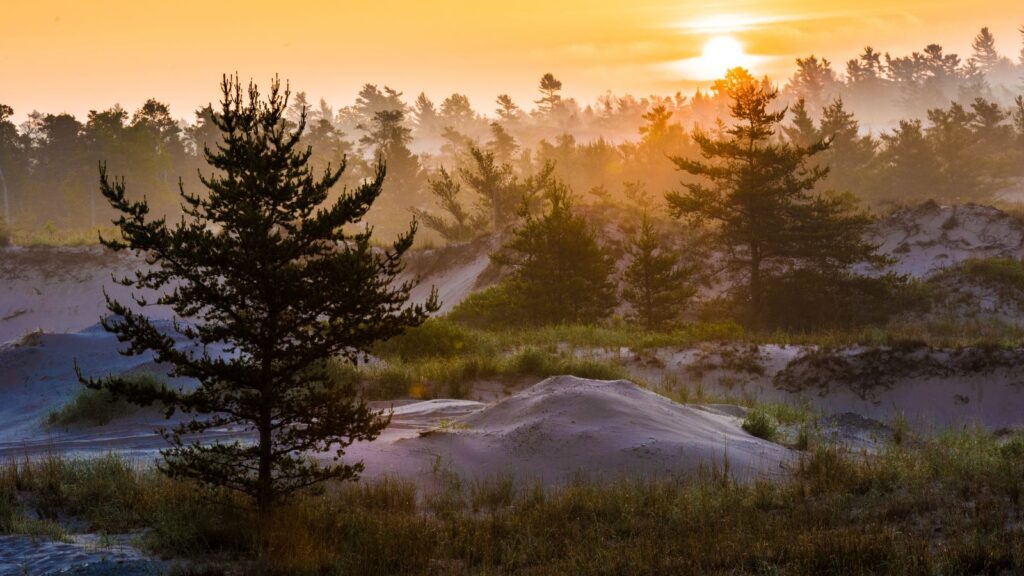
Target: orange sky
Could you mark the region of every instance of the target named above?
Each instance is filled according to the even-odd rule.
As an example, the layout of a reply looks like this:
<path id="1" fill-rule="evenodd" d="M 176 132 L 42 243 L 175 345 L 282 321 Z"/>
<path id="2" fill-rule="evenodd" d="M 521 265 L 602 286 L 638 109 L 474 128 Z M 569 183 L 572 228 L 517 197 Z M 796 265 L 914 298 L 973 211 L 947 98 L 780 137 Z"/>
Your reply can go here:
<path id="1" fill-rule="evenodd" d="M 698 56 L 709 36 L 727 34 L 739 39 L 747 53 L 757 56 L 755 70 L 782 79 L 791 71 L 794 57 L 814 53 L 842 63 L 865 45 L 902 54 L 936 41 L 963 55 L 969 51 L 970 39 L 982 25 L 992 27 L 1002 52 L 1015 58 L 1021 48 L 1017 27 L 1024 23 L 1024 7 L 1019 0 L 953 0 L 761 1 L 629 0 L 403 1 L 395 0 L 274 2 L 251 0 L 149 2 L 142 0 L 6 0 L 0 12 L 0 103 L 13 105 L 19 118 L 33 108 L 46 112 L 68 111 L 77 115 L 118 102 L 132 111 L 150 96 L 169 102 L 176 116 L 188 118 L 195 107 L 216 97 L 220 73 L 234 70 L 263 82 L 276 71 L 315 100 L 322 96 L 335 105 L 350 104 L 358 87 L 366 82 L 392 85 L 411 98 L 422 89 L 437 100 L 454 91 L 468 94 L 476 107 L 490 113 L 495 94 L 505 92 L 527 105 L 540 74 L 550 71 L 563 81 L 566 93 L 588 102 L 606 90 L 639 94 L 691 91 L 696 84 L 676 62 Z"/>

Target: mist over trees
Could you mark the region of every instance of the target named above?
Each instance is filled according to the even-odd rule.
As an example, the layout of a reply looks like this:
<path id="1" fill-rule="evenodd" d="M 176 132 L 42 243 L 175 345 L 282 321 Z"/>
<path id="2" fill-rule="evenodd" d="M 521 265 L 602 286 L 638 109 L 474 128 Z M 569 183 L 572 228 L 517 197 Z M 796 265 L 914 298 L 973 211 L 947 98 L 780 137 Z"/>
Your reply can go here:
<path id="1" fill-rule="evenodd" d="M 313 147 L 310 165 L 319 170 L 346 161 L 342 185 L 352 186 L 373 175 L 373 165 L 379 158 L 389 164 L 389 178 L 381 197 L 367 217 L 386 237 L 399 234 L 410 210 L 420 215 L 434 241 L 464 241 L 503 222 L 523 191 L 516 187 L 547 170 L 577 193 L 579 206 L 616 199 L 639 187 L 658 195 L 676 186 L 679 175 L 666 157 L 699 158 L 700 146 L 691 138 L 694 127 L 717 137 L 730 127 L 729 97 L 719 84 L 689 95 L 644 96 L 605 94 L 586 104 L 564 95 L 564 83 L 554 72 L 539 75 L 534 99 L 518 102 L 506 94 L 497 94 L 490 109 L 474 109 L 466 96 L 456 91 L 435 101 L 423 93 L 408 96 L 386 85 L 366 83 L 350 105 L 341 107 L 297 93 L 282 122 L 295 123 L 301 110 L 308 112 L 304 143 Z M 951 54 L 936 43 L 906 55 L 883 53 L 869 47 L 840 64 L 812 55 L 796 59 L 794 74 L 782 84 L 775 108 L 789 107 L 791 113 L 774 138 L 802 146 L 826 138 L 832 144 L 810 162 L 832 167 L 816 188 L 852 192 L 873 207 L 932 198 L 942 201 L 987 201 L 1004 192 L 1020 191 L 1024 174 L 1024 47 L 1001 53 L 1008 40 L 982 28 L 974 38 L 970 55 Z M 204 148 L 219 143 L 211 106 L 199 107 L 184 120 L 156 98 L 131 112 L 118 105 L 88 113 L 86 118 L 32 111 L 16 126 L 16 111 L 0 104 L 0 206 L 5 226 L 31 238 L 75 230 L 84 238 L 95 238 L 95 228 L 108 226 L 114 214 L 98 197 L 88 178 L 101 158 L 129 181 L 134 200 L 146 196 L 155 213 L 177 215 L 176 191 L 179 174 L 186 185 L 194 185 Z M 446 230 L 446 221 L 460 230 Z"/>

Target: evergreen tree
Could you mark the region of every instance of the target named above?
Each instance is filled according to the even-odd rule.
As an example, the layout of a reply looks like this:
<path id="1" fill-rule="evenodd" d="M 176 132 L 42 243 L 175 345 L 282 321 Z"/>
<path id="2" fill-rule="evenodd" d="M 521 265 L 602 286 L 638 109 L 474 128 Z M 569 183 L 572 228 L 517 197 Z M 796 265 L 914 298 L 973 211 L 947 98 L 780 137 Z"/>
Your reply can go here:
<path id="1" fill-rule="evenodd" d="M 948 109 L 937 108 L 927 111 L 929 125 L 925 131 L 930 147 L 940 166 L 941 184 L 934 192 L 937 198 L 977 201 L 986 199 L 995 189 L 995 182 L 986 174 L 984 158 L 980 157 L 978 146 L 978 136 L 972 128 L 975 116 L 973 112 L 966 109 L 958 103 L 952 103 Z"/>
<path id="2" fill-rule="evenodd" d="M 371 229 L 349 234 L 345 228 L 360 221 L 380 194 L 386 172 L 380 165 L 374 177 L 325 207 L 328 192 L 341 176 L 344 165 L 315 176 L 307 165 L 310 151 L 299 146 L 306 119 L 301 115 L 294 132 L 283 121 L 290 94 L 275 80 L 264 99 L 250 83 L 247 100 L 237 79 L 223 79 L 221 111 L 212 118 L 223 134 L 223 145 L 204 154 L 215 172 L 202 178 L 209 195 L 182 193 L 184 217 L 172 227 L 162 218 L 152 219 L 146 201 L 133 202 L 126 198 L 125 180 L 108 180 L 105 168 L 101 168 L 101 192 L 121 214 L 116 224 L 123 239 L 103 240 L 110 249 L 141 251 L 151 264 L 120 281 L 127 286 L 161 291 L 154 304 L 171 307 L 178 319 L 171 334 L 162 332 L 137 308 L 109 299 L 103 326 L 128 345 L 128 355 L 152 350 L 158 362 L 172 365 L 171 375 L 199 380 L 195 390 L 148 387 L 117 377 L 96 380 L 81 378 L 86 385 L 142 405 L 159 404 L 194 416 L 164 434 L 172 446 L 164 451 L 160 469 L 172 477 L 193 479 L 205 485 L 227 488 L 251 497 L 263 519 L 283 500 L 301 489 L 331 479 L 357 479 L 363 464 L 340 461 L 346 447 L 357 441 L 374 439 L 388 423 L 388 418 L 370 409 L 350 388 L 327 377 L 326 362 L 336 356 L 355 363 L 373 344 L 419 324 L 438 307 L 435 292 L 424 305 L 406 306 L 413 283 L 395 283 L 403 268 L 402 257 L 412 245 L 415 225 L 384 252 L 371 249 Z M 202 443 L 184 437 L 223 427 L 253 433 L 254 442 Z M 331 451 L 336 461 L 320 463 L 308 453 Z M 205 351 L 220 345 L 228 354 L 215 358 Z M 175 338 L 185 339 L 192 346 L 182 347 Z M 140 297 L 137 306 L 151 304 Z"/>
<path id="3" fill-rule="evenodd" d="M 476 115 L 472 108 L 468 98 L 464 95 L 455 93 L 449 96 L 441 103 L 440 110 L 440 117 L 441 121 L 445 126 L 461 132 L 466 132 L 472 128 Z"/>
<path id="4" fill-rule="evenodd" d="M 479 196 L 481 212 L 488 214 L 492 230 L 501 231 L 512 221 L 517 207 L 523 197 L 516 184 L 516 180 L 511 167 L 498 161 L 495 152 L 470 145 L 469 150 L 471 165 L 459 169 L 459 175 L 469 188 Z"/>
<path id="5" fill-rule="evenodd" d="M 791 121 L 791 126 L 783 126 L 782 131 L 790 142 L 797 146 L 808 147 L 816 144 L 822 141 L 823 137 L 815 125 L 814 121 L 807 110 L 806 101 L 801 98 L 792 106 L 793 117 Z"/>
<path id="6" fill-rule="evenodd" d="M 926 138 L 921 120 L 903 120 L 891 134 L 881 134 L 882 148 L 878 157 L 878 190 L 886 198 L 908 203 L 934 199 L 938 190 L 942 189 L 941 167 Z"/>
<path id="7" fill-rule="evenodd" d="M 497 160 L 504 164 L 510 164 L 519 147 L 514 137 L 503 127 L 501 123 L 495 121 L 490 124 L 492 138 L 487 144 L 487 148 L 495 154 Z"/>
<path id="8" fill-rule="evenodd" d="M 509 95 L 505 94 L 502 94 L 497 97 L 496 102 L 498 106 L 496 112 L 500 119 L 507 122 L 517 120 L 522 113 L 519 107 L 513 101 Z"/>
<path id="9" fill-rule="evenodd" d="M 2 195 L 2 205 L 0 205 L 0 234 L 2 229 L 12 225 L 13 189 L 15 185 L 15 174 L 24 171 L 27 165 L 17 128 L 10 120 L 14 113 L 13 108 L 0 103 L 0 195 Z"/>
<path id="10" fill-rule="evenodd" d="M 978 65 L 983 73 L 989 73 L 999 64 L 1001 59 L 995 46 L 995 39 L 988 27 L 983 27 L 975 37 L 972 43 L 973 54 L 972 58 Z"/>
<path id="11" fill-rule="evenodd" d="M 369 132 L 360 141 L 366 146 L 374 150 L 376 157 L 388 165 L 390 177 L 387 186 L 387 191 L 394 192 L 398 202 L 408 204 L 413 202 L 423 184 L 424 176 L 418 157 L 410 150 L 409 145 L 412 139 L 411 130 L 405 124 L 405 112 L 397 109 L 379 111 L 374 114 L 372 125 L 368 128 L 363 128 Z"/>
<path id="12" fill-rule="evenodd" d="M 615 285 L 611 280 L 615 263 L 597 243 L 596 237 L 585 218 L 575 213 L 568 189 L 560 182 L 551 182 L 544 192 L 548 207 L 538 218 L 525 211 L 521 212 L 524 222 L 515 229 L 512 238 L 493 259 L 498 263 L 512 268 L 507 288 L 511 304 L 509 313 L 520 315 L 534 325 L 596 322 L 607 317 L 617 304 Z"/>
<path id="13" fill-rule="evenodd" d="M 656 232 L 653 225 L 645 214 L 642 220 L 640 230 L 627 249 L 631 260 L 623 275 L 625 286 L 622 292 L 623 299 L 632 306 L 630 319 L 650 331 L 667 328 L 677 321 L 696 291 L 695 279 L 696 269 L 679 265 L 679 256 L 667 248 Z"/>
<path id="14" fill-rule="evenodd" d="M 1022 45 L 1020 50 L 1018 59 L 1020 65 L 1024 66 L 1024 24 L 1018 30 L 1021 36 L 1021 43 Z"/>
<path id="15" fill-rule="evenodd" d="M 420 138 L 429 139 L 437 136 L 440 123 L 438 113 L 434 104 L 425 94 L 421 92 L 414 103 L 414 114 L 417 131 L 417 136 Z"/>
<path id="16" fill-rule="evenodd" d="M 480 234 L 487 225 L 487 219 L 479 214 L 473 213 L 462 204 L 460 197 L 462 193 L 461 185 L 441 166 L 436 177 L 428 180 L 428 188 L 441 210 L 448 214 L 448 218 L 422 209 L 414 208 L 413 211 L 426 226 L 436 231 L 448 242 L 465 242 L 471 240 Z"/>
<path id="17" fill-rule="evenodd" d="M 747 274 L 746 288 L 754 320 L 761 318 L 762 292 L 766 274 L 770 273 L 772 264 L 810 264 L 818 268 L 840 268 L 872 258 L 874 247 L 861 240 L 870 219 L 852 209 L 850 197 L 813 193 L 814 186 L 828 173 L 826 168 L 807 166 L 808 160 L 827 147 L 827 142 L 805 147 L 776 141 L 776 129 L 786 114 L 785 110 L 769 111 L 779 93 L 766 78 L 758 82 L 745 69 L 737 68 L 730 71 L 718 87 L 732 100 L 731 111 L 736 123 L 728 129 L 726 139 L 714 139 L 698 130 L 693 136 L 701 150 L 702 159 L 672 158 L 679 169 L 700 178 L 697 182 L 683 184 L 685 192 L 671 192 L 666 197 L 673 215 L 696 223 L 713 222 L 718 244 L 732 266 L 745 269 Z"/>
<path id="18" fill-rule="evenodd" d="M 562 82 L 558 80 L 550 73 L 547 73 L 542 76 L 539 87 L 542 97 L 535 102 L 540 113 L 545 115 L 550 114 L 562 103 L 562 99 L 559 93 L 562 88 Z"/>
<path id="19" fill-rule="evenodd" d="M 859 124 L 852 112 L 847 112 L 843 99 L 837 98 L 823 110 L 818 133 L 829 142 L 830 146 L 818 156 L 822 164 L 829 167 L 829 171 L 818 187 L 823 190 L 831 189 L 852 192 L 862 197 L 869 187 L 868 179 L 870 168 L 875 159 L 877 143 L 870 135 L 861 135 Z"/>
<path id="20" fill-rule="evenodd" d="M 831 100 L 839 84 L 838 80 L 830 62 L 826 59 L 820 59 L 812 55 L 806 58 L 796 58 L 797 69 L 789 82 L 788 89 L 798 98 L 805 100 L 812 109 L 816 111 L 828 101 Z"/>

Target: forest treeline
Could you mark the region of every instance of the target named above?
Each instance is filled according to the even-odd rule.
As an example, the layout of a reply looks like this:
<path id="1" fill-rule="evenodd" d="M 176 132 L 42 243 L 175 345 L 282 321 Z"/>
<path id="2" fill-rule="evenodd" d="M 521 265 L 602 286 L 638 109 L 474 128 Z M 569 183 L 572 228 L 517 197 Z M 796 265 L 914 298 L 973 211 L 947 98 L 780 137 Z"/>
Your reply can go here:
<path id="1" fill-rule="evenodd" d="M 475 191 L 498 202 L 518 202 L 523 192 L 553 176 L 576 193 L 582 203 L 648 197 L 657 199 L 680 185 L 680 174 L 668 157 L 700 158 L 699 135 L 721 136 L 729 127 L 729 101 L 721 82 L 691 95 L 634 97 L 606 94 L 587 106 L 562 95 L 563 84 L 552 74 L 542 76 L 534 102 L 516 102 L 506 94 L 497 95 L 493 110 L 475 110 L 459 92 L 436 103 L 422 93 L 412 98 L 383 85 L 365 84 L 353 105 L 335 109 L 324 100 L 314 103 L 298 91 L 283 121 L 297 124 L 306 109 L 304 142 L 313 148 L 311 163 L 317 170 L 347 162 L 343 184 L 351 185 L 373 175 L 373 162 L 382 157 L 389 170 L 385 191 L 369 218 L 384 234 L 404 228 L 412 211 L 427 219 L 451 216 L 458 226 L 442 235 L 458 241 L 487 226 L 487 219 L 465 206 Z M 872 205 L 914 202 L 931 198 L 943 201 L 987 201 L 1000 191 L 1017 188 L 1024 173 L 1024 47 L 1011 58 L 998 53 L 994 36 L 985 28 L 975 37 L 971 56 L 961 57 L 933 44 L 906 56 L 882 54 L 869 47 L 841 67 L 815 56 L 796 59 L 796 71 L 783 85 L 776 105 L 790 110 L 778 139 L 801 145 L 829 139 L 831 146 L 813 161 L 831 167 L 817 187 L 851 192 Z M 15 124 L 15 111 L 0 102 L 0 216 L 7 228 L 35 235 L 67 230 L 91 231 L 108 225 L 114 215 L 98 195 L 97 165 L 104 160 L 112 173 L 124 175 L 136 195 L 145 195 L 156 213 L 177 214 L 179 177 L 186 191 L 200 189 L 198 174 L 206 167 L 203 149 L 219 144 L 210 105 L 198 109 L 190 121 L 178 120 L 166 104 L 153 98 L 131 113 L 118 105 L 80 117 L 31 111 L 24 122 Z"/>

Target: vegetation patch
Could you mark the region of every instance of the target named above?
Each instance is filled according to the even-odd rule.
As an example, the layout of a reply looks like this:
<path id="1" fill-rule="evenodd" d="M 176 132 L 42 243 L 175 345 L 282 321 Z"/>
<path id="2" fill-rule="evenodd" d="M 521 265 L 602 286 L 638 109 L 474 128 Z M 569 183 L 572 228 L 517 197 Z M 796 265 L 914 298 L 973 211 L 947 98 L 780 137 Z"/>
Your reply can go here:
<path id="1" fill-rule="evenodd" d="M 690 480 L 630 481 L 599 485 L 580 482 L 548 490 L 503 479 L 468 483 L 451 474 L 441 477 L 438 490 L 422 491 L 410 482 L 392 479 L 360 484 L 334 484 L 322 491 L 304 493 L 275 512 L 263 535 L 267 547 L 260 553 L 253 514 L 225 494 L 196 491 L 194 484 L 165 478 L 112 457 L 81 461 L 54 459 L 5 464 L 0 472 L 3 483 L 33 505 L 46 501 L 45 512 L 69 514 L 88 519 L 91 528 L 113 532 L 131 527 L 147 528 L 143 542 L 149 551 L 173 557 L 186 557 L 229 573 L 263 570 L 276 575 L 397 575 L 531 573 L 554 575 L 591 574 L 741 573 L 811 575 L 1014 573 L 1024 570 L 1024 528 L 1013 520 L 1024 512 L 1024 443 L 1019 434 L 997 436 L 977 430 L 961 430 L 911 444 L 891 445 L 876 454 L 855 453 L 834 444 L 820 444 L 803 455 L 791 477 L 777 482 L 736 483 L 721 469 Z"/>
<path id="2" fill-rule="evenodd" d="M 847 348 L 821 348 L 809 350 L 793 360 L 773 377 L 773 383 L 777 388 L 793 392 L 817 388 L 827 390 L 833 386 L 846 387 L 854 391 L 863 399 L 868 399 L 877 388 L 889 388 L 899 380 L 916 377 L 947 377 L 955 375 L 988 374 L 1000 369 L 1016 369 L 1024 363 L 1024 349 L 995 346 L 981 346 L 953 349 L 935 349 L 922 342 L 906 341 L 891 346 L 869 347 L 860 350 Z"/>
<path id="3" fill-rule="evenodd" d="M 46 419 L 46 424 L 53 426 L 104 426 L 114 420 L 128 416 L 141 410 L 142 408 L 114 395 L 108 391 L 82 387 L 70 401 L 62 407 L 51 412 Z M 137 373 L 124 376 L 125 380 L 154 392 L 166 387 L 165 381 L 159 377 L 149 373 Z"/>

